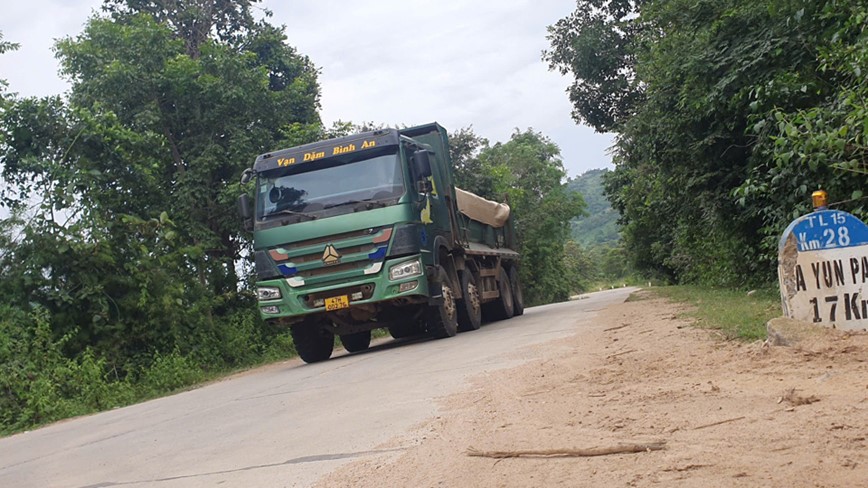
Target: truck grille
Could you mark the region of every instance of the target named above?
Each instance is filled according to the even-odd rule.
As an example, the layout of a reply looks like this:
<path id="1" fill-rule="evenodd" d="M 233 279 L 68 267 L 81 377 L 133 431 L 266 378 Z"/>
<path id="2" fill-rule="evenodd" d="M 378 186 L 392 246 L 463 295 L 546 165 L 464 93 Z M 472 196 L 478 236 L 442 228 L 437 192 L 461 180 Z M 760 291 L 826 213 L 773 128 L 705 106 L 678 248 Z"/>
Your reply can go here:
<path id="1" fill-rule="evenodd" d="M 358 261 L 356 262 L 345 263 L 332 266 L 315 268 L 299 271 L 296 275 L 306 278 L 318 277 L 319 276 L 339 273 L 344 271 L 357 270 L 361 270 L 370 265 L 370 261 Z"/>
<path id="2" fill-rule="evenodd" d="M 376 246 L 372 244 L 368 244 L 359 246 L 345 247 L 341 247 L 337 244 L 335 246 L 342 255 L 346 255 L 362 253 L 370 253 L 376 250 Z M 291 261 L 297 264 L 312 262 L 321 260 L 323 252 L 321 251 L 311 253 L 292 257 Z M 337 266 L 332 266 L 327 269 L 333 269 Z"/>
<path id="3" fill-rule="evenodd" d="M 320 237 L 288 244 L 286 248 L 280 247 L 271 249 L 268 253 L 284 277 L 300 277 L 307 281 L 313 278 L 318 286 L 326 284 L 330 275 L 334 275 L 336 280 L 346 279 L 350 275 L 362 275 L 364 270 L 376 262 L 380 262 L 384 259 L 392 231 L 391 227 L 386 228 L 372 228 Z M 331 245 L 337 253 L 339 261 L 331 265 L 324 262 L 324 256 Z"/>

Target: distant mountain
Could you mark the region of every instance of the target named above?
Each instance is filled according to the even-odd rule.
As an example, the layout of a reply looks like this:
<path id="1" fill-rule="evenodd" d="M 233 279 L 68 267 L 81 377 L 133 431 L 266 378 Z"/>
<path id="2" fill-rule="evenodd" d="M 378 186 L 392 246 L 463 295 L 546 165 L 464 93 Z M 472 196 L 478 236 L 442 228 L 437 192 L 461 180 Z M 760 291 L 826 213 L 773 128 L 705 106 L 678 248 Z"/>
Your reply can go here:
<path id="1" fill-rule="evenodd" d="M 587 216 L 573 219 L 571 223 L 573 239 L 585 247 L 604 245 L 608 246 L 617 244 L 620 240 L 617 212 L 613 209 L 603 193 L 603 186 L 602 177 L 609 171 L 604 169 L 597 169 L 588 171 L 574 179 L 569 180 L 567 184 L 568 189 L 575 191 L 581 194 L 585 200 Z"/>

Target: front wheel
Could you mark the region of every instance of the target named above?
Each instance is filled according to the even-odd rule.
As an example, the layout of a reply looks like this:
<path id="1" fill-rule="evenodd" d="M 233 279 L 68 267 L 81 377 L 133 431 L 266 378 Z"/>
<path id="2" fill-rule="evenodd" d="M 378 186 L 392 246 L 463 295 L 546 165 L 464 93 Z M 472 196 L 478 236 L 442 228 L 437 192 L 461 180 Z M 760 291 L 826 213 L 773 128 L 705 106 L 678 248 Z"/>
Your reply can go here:
<path id="1" fill-rule="evenodd" d="M 323 361 L 329 359 L 332 353 L 334 344 L 334 334 L 322 327 L 315 324 L 303 323 L 291 327 L 290 331 L 296 350 L 303 361 L 307 363 L 311 363 Z"/>
<path id="2" fill-rule="evenodd" d="M 458 331 L 457 308 L 454 293 L 452 287 L 453 286 L 445 270 L 441 266 L 437 274 L 436 280 L 440 285 L 442 299 L 439 305 L 429 307 L 426 316 L 427 327 L 430 334 L 436 338 L 444 338 L 454 336 Z"/>
<path id="3" fill-rule="evenodd" d="M 348 334 L 340 336 L 341 342 L 346 350 L 351 353 L 365 350 L 369 348 L 371 340 L 371 331 L 357 332 L 359 333 Z"/>

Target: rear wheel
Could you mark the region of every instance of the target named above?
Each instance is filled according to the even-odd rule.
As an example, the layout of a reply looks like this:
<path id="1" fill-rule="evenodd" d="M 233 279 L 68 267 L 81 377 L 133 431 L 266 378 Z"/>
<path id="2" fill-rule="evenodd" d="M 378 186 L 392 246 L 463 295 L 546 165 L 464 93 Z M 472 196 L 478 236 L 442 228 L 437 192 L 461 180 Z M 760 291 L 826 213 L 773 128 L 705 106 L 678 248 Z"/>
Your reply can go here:
<path id="1" fill-rule="evenodd" d="M 332 354 L 334 343 L 334 334 L 322 327 L 314 324 L 303 323 L 291 327 L 291 334 L 296 350 L 303 361 L 307 363 L 311 363 L 323 361 L 329 358 Z"/>
<path id="2" fill-rule="evenodd" d="M 369 348 L 371 340 L 371 331 L 357 332 L 359 333 L 348 334 L 340 336 L 341 342 L 346 350 L 351 353 L 365 350 Z"/>
<path id="3" fill-rule="evenodd" d="M 428 331 L 434 338 L 444 338 L 454 336 L 457 332 L 458 326 L 457 315 L 457 308 L 451 283 L 445 270 L 441 266 L 437 274 L 437 281 L 440 287 L 442 299 L 439 305 L 429 307 L 426 319 Z"/>
<path id="4" fill-rule="evenodd" d="M 522 292 L 519 274 L 517 267 L 514 265 L 510 267 L 508 275 L 510 281 L 513 300 L 514 316 L 518 316 L 523 315 L 524 311 L 523 295 Z"/>
<path id="5" fill-rule="evenodd" d="M 514 303 L 512 293 L 512 288 L 506 271 L 500 266 L 498 273 L 498 281 L 497 285 L 500 296 L 492 302 L 486 305 L 484 312 L 487 319 L 494 320 L 510 319 L 514 314 Z"/>
<path id="6" fill-rule="evenodd" d="M 465 270 L 460 277 L 462 293 L 463 298 L 458 301 L 458 330 L 463 331 L 478 330 L 481 324 L 482 318 L 481 301 L 475 277 L 470 270 Z"/>

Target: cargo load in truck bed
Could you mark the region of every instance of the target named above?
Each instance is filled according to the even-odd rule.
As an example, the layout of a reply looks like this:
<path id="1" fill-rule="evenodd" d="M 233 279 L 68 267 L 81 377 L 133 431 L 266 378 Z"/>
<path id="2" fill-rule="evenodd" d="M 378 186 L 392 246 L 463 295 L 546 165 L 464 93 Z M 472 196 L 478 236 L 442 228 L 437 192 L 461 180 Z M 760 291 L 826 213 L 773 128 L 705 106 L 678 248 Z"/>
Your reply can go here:
<path id="1" fill-rule="evenodd" d="M 497 228 L 504 226 L 508 220 L 510 213 L 510 209 L 507 204 L 499 203 L 486 199 L 467 191 L 455 187 L 456 200 L 459 211 L 466 216 L 472 219 Z"/>

